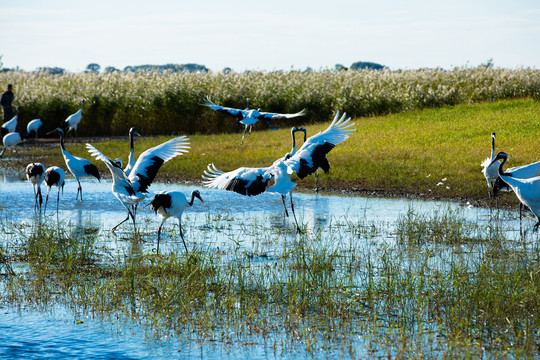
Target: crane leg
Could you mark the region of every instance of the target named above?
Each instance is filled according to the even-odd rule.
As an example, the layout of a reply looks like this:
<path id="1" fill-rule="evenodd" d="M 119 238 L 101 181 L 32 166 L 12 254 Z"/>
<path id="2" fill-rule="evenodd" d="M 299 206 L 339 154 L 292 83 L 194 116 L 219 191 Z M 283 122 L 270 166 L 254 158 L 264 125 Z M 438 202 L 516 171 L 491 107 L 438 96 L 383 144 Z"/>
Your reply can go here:
<path id="1" fill-rule="evenodd" d="M 291 204 L 291 208 L 294 218 L 297 228 L 297 232 L 300 233 L 301 233 L 301 231 L 299 226 L 297 220 L 294 209 L 294 205 L 292 197 L 292 191 L 289 192 L 290 196 Z"/>
<path id="2" fill-rule="evenodd" d="M 48 188 L 45 201 L 44 214 L 45 214 L 48 201 L 49 193 L 50 188 Z"/>
<path id="3" fill-rule="evenodd" d="M 43 199 L 41 191 L 41 187 L 39 185 L 38 188 L 37 192 L 38 198 L 35 200 L 38 201 L 39 199 L 39 211 L 41 212 L 43 201 Z"/>
<path id="4" fill-rule="evenodd" d="M 285 196 L 283 194 L 281 195 L 283 206 L 284 206 L 285 214 L 288 218 L 289 215 L 286 207 L 285 199 Z"/>
<path id="5" fill-rule="evenodd" d="M 241 145 L 243 144 L 245 137 L 246 131 L 248 127 L 248 125 L 245 125 L 245 126 L 242 137 L 240 144 Z"/>
<path id="6" fill-rule="evenodd" d="M 111 229 L 111 232 L 115 233 L 114 232 L 118 226 L 119 226 L 128 220 L 129 220 L 130 216 L 133 218 L 134 225 L 135 227 L 135 221 L 133 215 L 129 209 L 126 210 L 128 210 L 128 214 L 126 218 L 118 224 Z"/>
<path id="7" fill-rule="evenodd" d="M 183 242 L 184 248 L 185 246 L 186 254 L 190 253 L 189 252 L 186 245 L 183 234 L 182 230 L 181 221 L 179 218 L 178 222 L 180 231 L 180 235 Z"/>
<path id="8" fill-rule="evenodd" d="M 319 191 L 318 184 L 319 170 L 317 169 L 315 173 L 315 181 L 316 188 L 315 190 L 317 194 Z"/>
<path id="9" fill-rule="evenodd" d="M 58 214 L 59 206 L 59 197 L 60 189 L 59 187 L 57 194 L 57 212 Z"/>
<path id="10" fill-rule="evenodd" d="M 161 222 L 158 228 L 157 239 L 157 248 L 156 253 L 159 254 L 159 246 L 160 240 L 162 229 L 163 226 L 166 219 L 164 217 Z"/>
<path id="11" fill-rule="evenodd" d="M 159 253 L 159 246 L 161 233 L 162 229 L 162 225 L 161 224 L 158 228 L 157 237 L 157 248 L 156 252 Z"/>
<path id="12" fill-rule="evenodd" d="M 36 186 L 34 185 L 33 184 L 33 188 L 35 200 L 34 207 L 36 211 L 38 207 L 38 199 L 36 191 Z"/>
<path id="13" fill-rule="evenodd" d="M 78 180 L 77 178 L 78 183 L 78 187 L 76 197 L 76 201 L 78 198 L 80 192 L 81 201 L 83 201 L 82 194 L 82 188 L 80 182 L 79 178 Z"/>

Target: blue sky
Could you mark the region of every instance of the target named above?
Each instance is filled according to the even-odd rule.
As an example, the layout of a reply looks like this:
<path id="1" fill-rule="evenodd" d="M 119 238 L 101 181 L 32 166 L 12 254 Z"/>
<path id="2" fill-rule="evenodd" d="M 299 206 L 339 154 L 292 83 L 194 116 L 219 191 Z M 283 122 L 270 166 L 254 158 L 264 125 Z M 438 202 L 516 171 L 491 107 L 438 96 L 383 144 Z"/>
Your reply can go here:
<path id="1" fill-rule="evenodd" d="M 165 0 L 141 1 L 120 1 L 24 0 L 12 1 L 0 0 L 0 54 L 5 67 L 19 67 L 25 71 L 44 66 L 58 66 L 70 71 L 83 71 L 90 62 L 121 68 L 130 65 L 177 63 L 199 63 L 217 72 L 228 66 L 236 71 L 253 70 L 325 69 L 340 64 L 348 66 L 357 61 L 371 61 L 385 65 L 394 70 L 432 67 L 476 66 L 492 58 L 496 67 L 518 68 L 525 67 L 540 68 L 540 2 L 533 0 L 502 1 L 498 0 L 462 1 L 380 0 L 376 1 L 316 0 L 305 1 L 285 0 L 260 1 L 228 0 L 169 1 Z"/>

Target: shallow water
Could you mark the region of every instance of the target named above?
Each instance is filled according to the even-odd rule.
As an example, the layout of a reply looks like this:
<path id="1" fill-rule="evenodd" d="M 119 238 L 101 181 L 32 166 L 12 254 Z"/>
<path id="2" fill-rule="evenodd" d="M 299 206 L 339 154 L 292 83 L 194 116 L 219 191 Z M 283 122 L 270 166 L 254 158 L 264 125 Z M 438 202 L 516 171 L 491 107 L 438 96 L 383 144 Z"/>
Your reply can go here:
<path id="1" fill-rule="evenodd" d="M 116 324 L 112 322 L 79 317 L 61 308 L 56 308 L 47 313 L 0 307 L 0 357 L 53 358 L 113 358 L 124 359 L 172 357 L 194 358 L 236 359 L 243 358 L 268 359 L 284 358 L 265 345 L 233 348 L 226 345 L 174 340 L 168 338 L 146 339 L 143 330 L 132 324 Z M 188 195 L 192 190 L 199 189 L 205 205 L 196 200 L 193 206 L 187 209 L 183 218 L 183 229 L 188 248 L 196 247 L 208 251 L 242 250 L 254 254 L 270 254 L 281 251 L 288 240 L 295 237 L 293 218 L 284 216 L 281 198 L 273 193 L 249 198 L 230 192 L 176 184 L 154 183 L 149 191 L 178 190 Z M 471 207 L 458 202 L 423 201 L 400 198 L 382 198 L 354 197 L 337 194 L 297 193 L 293 194 L 298 220 L 309 232 L 331 232 L 335 227 L 350 223 L 357 224 L 377 223 L 387 230 L 372 241 L 381 242 L 392 242 L 393 227 L 398 218 L 412 208 L 418 213 L 461 209 L 464 216 L 480 224 L 490 220 L 490 209 Z M 90 179 L 82 182 L 84 201 L 75 201 L 76 180 L 68 178 L 56 212 L 56 188 L 52 189 L 45 218 L 67 222 L 77 227 L 96 227 L 99 231 L 104 250 L 117 252 L 128 251 L 130 242 L 124 240 L 134 231 L 131 222 L 125 222 L 114 236 L 108 230 L 126 217 L 126 211 L 111 192 L 111 182 L 106 180 L 99 183 Z M 0 201 L 2 218 L 31 224 L 36 221 L 32 186 L 17 173 L 5 171 L 0 174 Z M 153 251 L 159 219 L 149 208 L 139 207 L 137 222 L 144 239 L 143 251 Z M 164 229 L 160 251 L 184 251 L 178 232 L 176 220 L 169 218 Z M 519 233 L 519 223 L 513 219 L 515 212 L 503 217 L 511 235 Z M 274 235 L 271 242 L 260 238 L 260 233 L 253 232 L 253 223 Z M 9 247 L 10 236 L 4 233 L 0 238 L 0 243 Z M 297 354 L 294 358 L 313 358 L 307 354 Z"/>

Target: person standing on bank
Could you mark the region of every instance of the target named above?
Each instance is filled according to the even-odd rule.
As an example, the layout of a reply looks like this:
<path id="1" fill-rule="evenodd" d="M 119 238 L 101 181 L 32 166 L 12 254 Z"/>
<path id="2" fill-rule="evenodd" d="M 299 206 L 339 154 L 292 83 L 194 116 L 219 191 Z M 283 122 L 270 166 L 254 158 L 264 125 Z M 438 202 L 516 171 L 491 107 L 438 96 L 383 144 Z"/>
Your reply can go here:
<path id="1" fill-rule="evenodd" d="M 2 106 L 3 110 L 3 121 L 4 123 L 10 120 L 14 117 L 14 113 L 12 105 L 14 98 L 14 94 L 12 91 L 13 87 L 11 83 L 7 85 L 7 90 L 3 93 L 0 99 L 0 105 Z"/>

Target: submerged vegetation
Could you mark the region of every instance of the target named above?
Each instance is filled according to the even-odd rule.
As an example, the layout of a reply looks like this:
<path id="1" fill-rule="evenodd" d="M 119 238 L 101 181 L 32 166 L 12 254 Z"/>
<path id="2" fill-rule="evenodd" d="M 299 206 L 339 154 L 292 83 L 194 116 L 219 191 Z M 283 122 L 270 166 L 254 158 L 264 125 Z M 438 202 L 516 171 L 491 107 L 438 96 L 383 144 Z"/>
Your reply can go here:
<path id="1" fill-rule="evenodd" d="M 132 125 L 145 135 L 202 134 L 233 132 L 239 130 L 235 122 L 202 106 L 204 98 L 209 96 L 216 104 L 244 109 L 248 97 L 252 107 L 280 113 L 292 113 L 307 108 L 308 116 L 298 120 L 305 124 L 326 122 L 338 111 L 346 112 L 353 117 L 377 116 L 452 105 L 529 98 L 540 99 L 540 71 L 533 69 L 501 69 L 481 66 L 476 68 L 456 68 L 452 70 L 418 70 L 396 71 L 384 70 L 292 72 L 210 73 L 166 73 L 152 72 L 52 75 L 44 73 L 24 73 L 14 72 L 0 73 L 0 83 L 14 83 L 16 95 L 15 102 L 23 108 L 19 117 L 22 125 L 35 118 L 42 118 L 47 129 L 57 128 L 68 115 L 78 110 L 81 98 L 86 98 L 84 118 L 78 129 L 80 136 L 97 136 L 124 135 Z M 272 125 L 289 126 L 292 121 L 281 121 Z M 267 124 L 257 124 L 256 128 L 265 129 Z"/>
<path id="2" fill-rule="evenodd" d="M 0 282 L 2 303 L 48 309 L 56 305 L 66 306 L 76 313 L 88 313 L 103 319 L 118 318 L 143 324 L 153 336 L 173 335 L 184 341 L 211 341 L 236 346 L 260 346 L 279 354 L 301 350 L 314 355 L 322 351 L 353 359 L 369 356 L 436 357 L 471 357 L 530 356 L 540 351 L 540 322 L 537 316 L 540 303 L 540 248 L 534 239 L 510 240 L 495 216 L 488 224 L 481 226 L 470 223 L 457 210 L 423 215 L 410 210 L 395 221 L 395 232 L 389 233 L 384 224 L 334 220 L 327 231 L 298 235 L 284 242 L 260 225 L 252 225 L 251 236 L 272 246 L 272 253 L 246 253 L 243 249 L 214 251 L 197 247 L 186 255 L 182 250 L 159 255 L 143 252 L 139 235 L 130 239 L 129 251 L 115 254 L 100 249 L 97 228 L 91 224 L 77 228 L 56 221 L 22 226 L 5 220 L 1 225 L 2 232 L 14 234 L 11 241 L 2 243 L 3 266 L 18 269 L 4 272 Z"/>

